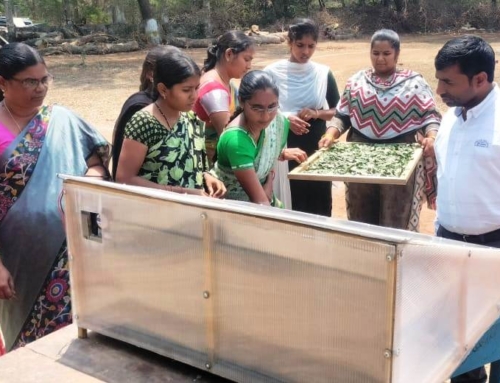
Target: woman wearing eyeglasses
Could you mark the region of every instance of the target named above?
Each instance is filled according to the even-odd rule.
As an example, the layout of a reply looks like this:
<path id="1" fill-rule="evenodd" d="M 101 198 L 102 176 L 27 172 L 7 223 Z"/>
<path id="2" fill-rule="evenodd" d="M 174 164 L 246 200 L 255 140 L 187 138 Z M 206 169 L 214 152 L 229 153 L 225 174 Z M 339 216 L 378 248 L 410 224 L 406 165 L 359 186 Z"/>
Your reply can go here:
<path id="1" fill-rule="evenodd" d="M 212 171 L 226 186 L 227 190 L 226 198 L 282 207 L 281 203 L 274 195 L 273 190 L 274 166 L 277 160 L 293 160 L 300 163 L 307 159 L 306 153 L 298 148 L 285 148 L 290 124 L 289 120 L 278 111 L 279 103 L 279 90 L 270 75 L 263 71 L 256 70 L 247 73 L 242 79 L 239 89 L 239 106 L 228 125 L 220 137 L 217 147 L 218 158 Z"/>
<path id="2" fill-rule="evenodd" d="M 105 139 L 84 121 L 64 107 L 43 105 L 52 78 L 43 59 L 36 50 L 22 43 L 12 43 L 0 48 L 0 266 L 0 324 L 7 350 L 22 346 L 71 323 L 71 300 L 69 288 L 68 258 L 62 217 L 59 211 L 62 183 L 56 174 L 86 175 L 96 177 L 106 177 L 109 146 Z"/>

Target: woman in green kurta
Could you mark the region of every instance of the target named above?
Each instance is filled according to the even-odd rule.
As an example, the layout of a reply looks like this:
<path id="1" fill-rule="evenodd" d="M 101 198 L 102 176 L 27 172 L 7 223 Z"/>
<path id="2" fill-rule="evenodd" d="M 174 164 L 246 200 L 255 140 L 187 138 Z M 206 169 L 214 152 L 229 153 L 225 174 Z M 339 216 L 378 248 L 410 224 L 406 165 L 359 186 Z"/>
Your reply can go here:
<path id="1" fill-rule="evenodd" d="M 196 99 L 200 78 L 200 70 L 191 58 L 182 52 L 172 52 L 159 58 L 155 69 L 154 80 L 158 95 L 157 100 L 135 114 L 125 127 L 124 139 L 116 174 L 116 181 L 129 184 L 167 190 L 175 192 L 210 196 L 219 198 L 224 196 L 226 190 L 222 182 L 208 172 L 204 133 L 204 124 L 191 110 Z"/>
<path id="2" fill-rule="evenodd" d="M 281 206 L 280 202 L 274 197 L 273 188 L 274 167 L 277 160 L 294 160 L 298 162 L 304 161 L 307 157 L 305 152 L 296 148 L 285 149 L 290 123 L 288 119 L 278 112 L 279 100 L 278 102 L 279 91 L 269 74 L 262 71 L 253 71 L 248 73 L 243 77 L 239 90 L 239 98 L 240 106 L 236 112 L 234 117 L 220 137 L 217 147 L 217 161 L 212 172 L 216 176 L 223 181 L 227 188 L 227 198 L 258 203 L 266 205 Z"/>

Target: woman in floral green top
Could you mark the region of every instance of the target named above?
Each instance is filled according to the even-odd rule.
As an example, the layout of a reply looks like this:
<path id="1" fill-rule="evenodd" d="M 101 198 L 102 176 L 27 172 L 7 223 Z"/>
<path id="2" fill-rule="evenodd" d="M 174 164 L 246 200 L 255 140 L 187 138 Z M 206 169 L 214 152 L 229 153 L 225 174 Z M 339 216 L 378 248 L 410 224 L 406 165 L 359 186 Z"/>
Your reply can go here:
<path id="1" fill-rule="evenodd" d="M 200 80 L 200 70 L 190 57 L 181 52 L 174 52 L 158 58 L 154 76 L 154 80 L 157 93 L 156 101 L 135 114 L 126 125 L 123 144 L 116 175 L 117 182 L 160 189 L 182 193 L 210 196 L 220 198 L 224 196 L 226 192 L 224 184 L 208 172 L 204 138 L 204 124 L 191 110 L 197 97 L 197 91 Z"/>

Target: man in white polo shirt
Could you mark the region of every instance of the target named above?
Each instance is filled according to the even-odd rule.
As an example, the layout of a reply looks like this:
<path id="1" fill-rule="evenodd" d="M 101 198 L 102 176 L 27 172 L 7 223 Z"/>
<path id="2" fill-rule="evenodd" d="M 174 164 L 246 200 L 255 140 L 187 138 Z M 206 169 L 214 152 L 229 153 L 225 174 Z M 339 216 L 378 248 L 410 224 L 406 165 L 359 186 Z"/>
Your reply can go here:
<path id="1" fill-rule="evenodd" d="M 468 35 L 449 40 L 438 53 L 435 59 L 436 77 L 438 81 L 437 93 L 450 108 L 443 118 L 434 145 L 438 166 L 437 212 L 438 226 L 437 236 L 492 247 L 500 247 L 500 90 L 494 82 L 495 54 L 491 46 L 480 37 Z M 487 379 L 486 370 L 482 367 L 451 379 L 451 383 L 485 383 Z M 500 362 L 492 363 L 491 375 L 500 374 Z"/>

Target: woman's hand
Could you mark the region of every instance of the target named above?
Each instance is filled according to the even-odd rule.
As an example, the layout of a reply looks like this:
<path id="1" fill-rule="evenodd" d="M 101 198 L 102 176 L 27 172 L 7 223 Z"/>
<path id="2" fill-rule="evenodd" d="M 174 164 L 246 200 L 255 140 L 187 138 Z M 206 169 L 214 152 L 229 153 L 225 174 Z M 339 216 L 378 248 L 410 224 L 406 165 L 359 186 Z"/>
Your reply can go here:
<path id="1" fill-rule="evenodd" d="M 429 157 L 435 157 L 434 145 L 435 137 L 437 137 L 433 134 L 429 132 L 427 136 L 423 136 L 419 131 L 416 136 L 418 142 L 422 147 L 424 156 Z"/>
<path id="2" fill-rule="evenodd" d="M 337 128 L 331 127 L 332 128 L 328 128 L 326 132 L 322 137 L 318 143 L 318 147 L 321 149 L 322 148 L 327 148 L 331 147 L 336 140 L 340 137 L 340 132 Z"/>
<path id="3" fill-rule="evenodd" d="M 423 152 L 424 156 L 429 157 L 435 157 L 434 145 L 435 137 L 433 136 L 429 136 L 431 137 L 426 137 L 421 140 L 420 144 L 421 144 L 423 148 Z"/>
<path id="4" fill-rule="evenodd" d="M 222 181 L 221 181 L 209 173 L 204 173 L 204 178 L 208 195 L 208 196 L 216 198 L 223 198 L 226 194 L 227 190 L 225 186 Z"/>
<path id="5" fill-rule="evenodd" d="M 172 191 L 180 194 L 184 194 L 202 196 L 208 196 L 204 189 L 188 188 L 177 187 L 173 187 Z"/>
<path id="6" fill-rule="evenodd" d="M 301 163 L 307 160 L 307 153 L 299 148 L 284 148 L 282 152 L 281 158 L 284 160 L 291 160 L 295 161 L 300 164 Z"/>
<path id="7" fill-rule="evenodd" d="M 1 262 L 0 263 L 0 299 L 10 299 L 14 297 L 15 295 L 14 285 L 12 277 L 9 271 L 5 268 Z"/>
<path id="8" fill-rule="evenodd" d="M 319 117 L 319 111 L 316 109 L 306 108 L 304 108 L 296 115 L 300 118 L 305 121 L 308 121 L 312 119 L 318 119 Z"/>
<path id="9" fill-rule="evenodd" d="M 272 199 L 273 193 L 273 181 L 275 177 L 275 173 L 273 169 L 268 175 L 265 183 L 263 186 L 263 188 L 269 201 L 273 200 Z"/>
<path id="10" fill-rule="evenodd" d="M 290 122 L 290 128 L 294 134 L 299 135 L 307 134 L 309 131 L 310 124 L 299 117 L 297 116 L 292 115 L 288 117 L 288 118 Z"/>

